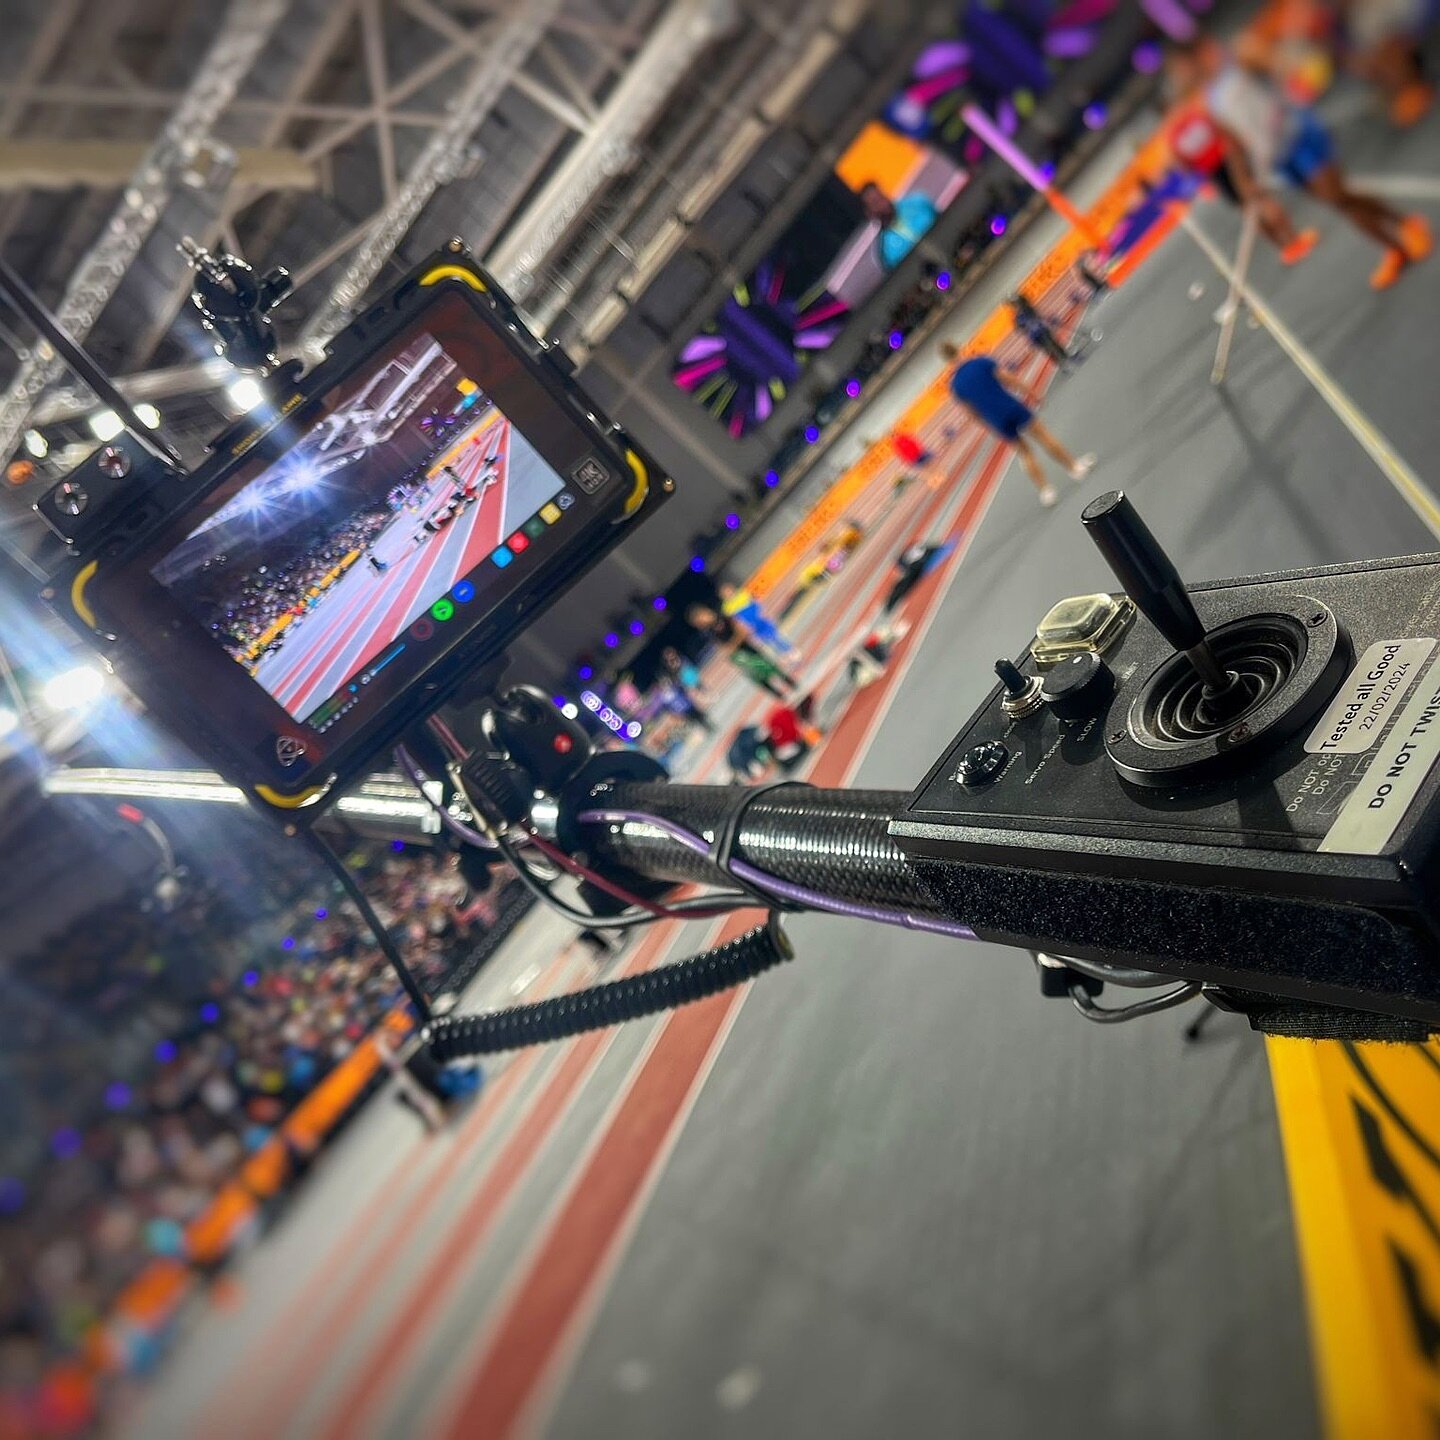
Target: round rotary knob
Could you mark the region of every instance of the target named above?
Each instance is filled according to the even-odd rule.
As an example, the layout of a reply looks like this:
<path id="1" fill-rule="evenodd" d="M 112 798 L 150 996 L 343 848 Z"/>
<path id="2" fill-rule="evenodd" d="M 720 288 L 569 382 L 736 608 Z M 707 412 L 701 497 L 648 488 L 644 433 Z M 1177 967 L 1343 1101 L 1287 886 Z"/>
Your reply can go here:
<path id="1" fill-rule="evenodd" d="M 1057 665 L 1045 677 L 1042 683 L 1042 697 L 1058 720 L 1071 721 L 1086 719 L 1101 712 L 1108 705 L 1116 687 L 1114 673 L 1102 658 L 1092 652 L 1086 651 L 1073 656 Z"/>

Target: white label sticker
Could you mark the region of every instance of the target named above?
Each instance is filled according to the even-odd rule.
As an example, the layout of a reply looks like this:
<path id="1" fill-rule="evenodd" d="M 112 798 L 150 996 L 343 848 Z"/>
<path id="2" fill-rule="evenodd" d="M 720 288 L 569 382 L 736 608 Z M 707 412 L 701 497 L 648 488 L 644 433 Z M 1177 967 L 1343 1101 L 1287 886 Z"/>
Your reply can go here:
<path id="1" fill-rule="evenodd" d="M 1306 752 L 1322 754 L 1359 754 L 1378 742 L 1389 714 L 1408 693 L 1437 642 L 1432 638 L 1406 638 L 1378 641 L 1366 650 L 1342 687 L 1305 742 Z"/>
<path id="2" fill-rule="evenodd" d="M 1356 789 L 1349 796 L 1319 848 L 1326 852 L 1371 855 L 1382 853 L 1432 767 L 1440 757 L 1440 670 L 1433 670 L 1426 683 L 1406 705 L 1369 763 Z"/>

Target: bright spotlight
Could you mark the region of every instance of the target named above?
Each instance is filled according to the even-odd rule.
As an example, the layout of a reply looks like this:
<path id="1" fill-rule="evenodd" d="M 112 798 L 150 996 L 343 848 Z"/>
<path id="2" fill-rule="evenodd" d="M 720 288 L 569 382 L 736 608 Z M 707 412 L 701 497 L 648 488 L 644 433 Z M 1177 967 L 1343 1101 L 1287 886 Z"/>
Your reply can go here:
<path id="1" fill-rule="evenodd" d="M 259 406 L 264 399 L 261 385 L 251 376 L 241 376 L 231 382 L 226 389 L 230 403 L 242 412 L 247 413 Z"/>
<path id="2" fill-rule="evenodd" d="M 578 718 L 579 711 L 573 702 L 568 702 L 561 707 L 561 713 L 565 718 L 573 720 Z"/>
<path id="3" fill-rule="evenodd" d="M 0 706 L 0 740 L 4 740 L 18 729 L 20 723 L 19 718 L 15 711 L 7 707 Z"/>
<path id="4" fill-rule="evenodd" d="M 135 414 L 147 428 L 155 429 L 159 426 L 161 419 L 160 413 L 156 407 L 147 403 L 140 403 L 133 407 Z"/>
<path id="5" fill-rule="evenodd" d="M 101 442 L 108 442 L 120 434 L 124 428 L 123 422 L 115 412 L 107 409 L 96 413 L 89 418 L 88 424 L 92 434 Z"/>
<path id="6" fill-rule="evenodd" d="M 104 676 L 100 670 L 92 666 L 85 665 L 63 672 L 47 681 L 42 692 L 46 705 L 55 710 L 82 710 L 98 699 L 104 687 Z"/>
<path id="7" fill-rule="evenodd" d="M 26 450 L 33 458 L 42 459 L 46 457 L 50 448 L 47 438 L 39 431 L 32 428 L 25 431 L 23 441 Z"/>

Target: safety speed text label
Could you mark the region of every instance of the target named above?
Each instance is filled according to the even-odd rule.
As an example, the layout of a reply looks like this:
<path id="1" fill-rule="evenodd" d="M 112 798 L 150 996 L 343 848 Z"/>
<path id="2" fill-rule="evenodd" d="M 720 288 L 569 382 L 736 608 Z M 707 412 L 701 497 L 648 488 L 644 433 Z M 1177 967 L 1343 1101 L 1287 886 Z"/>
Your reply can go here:
<path id="1" fill-rule="evenodd" d="M 1371 760 L 1358 786 L 1348 797 L 1319 848 L 1327 852 L 1369 855 L 1381 854 L 1440 754 L 1440 672 L 1433 668 L 1424 685 L 1405 706 Z"/>
<path id="2" fill-rule="evenodd" d="M 1305 749 L 1312 754 L 1359 754 L 1369 749 L 1380 738 L 1386 719 L 1411 688 L 1436 643 L 1434 638 L 1406 638 L 1378 641 L 1366 650 L 1342 687 L 1306 740 Z"/>

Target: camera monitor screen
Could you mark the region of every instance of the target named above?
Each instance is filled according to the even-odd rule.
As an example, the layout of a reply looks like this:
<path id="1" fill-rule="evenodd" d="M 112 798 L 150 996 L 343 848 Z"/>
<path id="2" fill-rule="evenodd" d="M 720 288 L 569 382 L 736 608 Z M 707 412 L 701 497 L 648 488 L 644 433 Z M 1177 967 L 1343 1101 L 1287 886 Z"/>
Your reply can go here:
<path id="1" fill-rule="evenodd" d="M 322 731 L 347 709 L 356 694 L 415 641 L 426 641 L 525 548 L 543 544 L 574 502 L 564 480 L 436 337 L 423 332 L 392 357 L 280 458 L 254 476 L 151 568 L 154 578 L 293 718 Z"/>
<path id="2" fill-rule="evenodd" d="M 618 522 L 639 516 L 647 494 L 645 465 L 562 373 L 535 357 L 477 293 L 453 285 L 407 291 L 307 378 L 306 388 L 284 399 L 196 474 L 167 481 L 154 521 L 100 568 L 90 592 L 113 632 L 128 638 L 140 693 L 210 754 L 230 756 L 229 770 L 288 796 L 361 767 L 447 692 L 503 651 L 535 611 L 622 537 Z"/>

